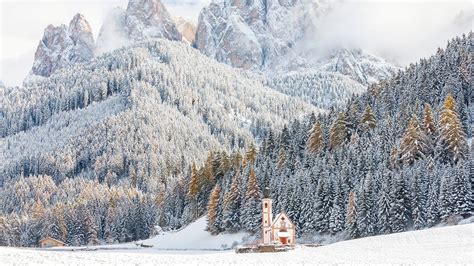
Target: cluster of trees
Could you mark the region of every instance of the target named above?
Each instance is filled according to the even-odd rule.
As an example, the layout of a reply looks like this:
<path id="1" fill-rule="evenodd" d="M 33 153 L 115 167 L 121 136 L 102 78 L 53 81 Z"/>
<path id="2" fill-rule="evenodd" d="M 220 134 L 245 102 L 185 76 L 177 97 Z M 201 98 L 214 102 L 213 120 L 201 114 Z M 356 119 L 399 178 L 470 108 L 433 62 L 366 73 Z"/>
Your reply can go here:
<path id="1" fill-rule="evenodd" d="M 136 179 L 140 189 L 152 189 L 163 180 L 185 174 L 193 158 L 200 161 L 206 159 L 201 150 L 240 148 L 255 137 L 262 136 L 267 129 L 281 126 L 290 119 L 316 108 L 299 99 L 289 97 L 263 86 L 260 80 L 254 79 L 239 71 L 215 62 L 183 44 L 158 40 L 144 43 L 105 55 L 86 65 L 77 65 L 62 69 L 49 78 L 28 82 L 23 87 L 2 88 L 4 96 L 1 100 L 0 134 L 4 140 L 0 144 L 0 184 L 5 179 L 34 175 L 49 175 L 59 182 L 67 177 L 83 176 L 101 181 L 106 180 Z"/>
<path id="2" fill-rule="evenodd" d="M 114 243 L 148 238 L 155 233 L 155 227 L 158 223 L 160 215 L 157 211 L 162 203 L 163 196 L 159 194 L 148 193 L 132 188 L 125 188 L 121 186 L 108 186 L 95 181 L 80 179 L 68 179 L 57 185 L 50 176 L 31 176 L 20 178 L 14 181 L 8 181 L 0 190 L 1 209 L 0 220 L 0 246 L 36 246 L 41 238 L 48 236 L 58 239 L 69 245 L 93 245 L 101 243 Z"/>
<path id="3" fill-rule="evenodd" d="M 299 72 L 295 71 L 286 74 L 282 73 L 271 77 L 271 79 L 267 81 L 268 86 L 285 94 L 301 98 L 321 109 L 328 109 L 333 106 L 339 106 L 343 105 L 355 94 L 359 94 L 365 92 L 365 87 L 358 82 L 344 75 L 338 73 L 322 71 L 305 71 Z"/>
<path id="4" fill-rule="evenodd" d="M 232 214 L 225 213 L 226 206 L 234 205 L 228 201 L 235 198 L 232 187 L 227 183 L 240 183 L 249 184 L 254 174 L 257 178 L 257 188 L 268 186 L 272 189 L 275 213 L 284 209 L 294 221 L 300 234 L 320 232 L 333 234 L 346 233 L 352 238 L 429 227 L 442 222 L 451 223 L 474 214 L 473 200 L 474 168 L 472 144 L 470 151 L 467 140 L 471 135 L 472 116 L 467 110 L 472 110 L 472 90 L 470 86 L 469 63 L 472 46 L 472 32 L 469 37 L 464 36 L 450 41 L 446 50 L 441 50 L 434 56 L 408 68 L 392 79 L 370 87 L 368 92 L 358 97 L 353 97 L 345 107 L 331 110 L 326 114 L 295 121 L 276 134 L 270 131 L 264 137 L 254 164 L 254 171 L 242 170 L 238 176 L 231 171 L 213 186 L 208 203 L 209 230 L 214 233 L 244 229 L 258 232 L 258 222 L 256 228 L 243 224 L 248 219 L 244 213 L 254 212 L 254 221 L 259 221 L 259 205 L 236 200 L 238 206 Z M 237 229 L 225 223 L 227 217 L 234 217 L 241 224 Z M 248 188 L 240 187 L 240 200 L 246 195 L 259 194 L 258 189 L 251 193 Z"/>

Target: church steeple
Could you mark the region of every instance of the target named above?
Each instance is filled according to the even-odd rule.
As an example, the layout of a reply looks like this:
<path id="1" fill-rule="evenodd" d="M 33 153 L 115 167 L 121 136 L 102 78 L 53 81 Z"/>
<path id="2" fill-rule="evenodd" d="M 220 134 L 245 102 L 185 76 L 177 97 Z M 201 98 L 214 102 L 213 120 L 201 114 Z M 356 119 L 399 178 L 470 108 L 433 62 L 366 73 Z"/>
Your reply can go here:
<path id="1" fill-rule="evenodd" d="M 263 208 L 262 215 L 263 215 L 262 220 L 262 229 L 263 243 L 267 245 L 271 243 L 272 239 L 272 232 L 271 228 L 272 224 L 272 200 L 270 196 L 271 192 L 271 190 L 267 187 L 265 187 L 263 191 L 262 208 Z"/>

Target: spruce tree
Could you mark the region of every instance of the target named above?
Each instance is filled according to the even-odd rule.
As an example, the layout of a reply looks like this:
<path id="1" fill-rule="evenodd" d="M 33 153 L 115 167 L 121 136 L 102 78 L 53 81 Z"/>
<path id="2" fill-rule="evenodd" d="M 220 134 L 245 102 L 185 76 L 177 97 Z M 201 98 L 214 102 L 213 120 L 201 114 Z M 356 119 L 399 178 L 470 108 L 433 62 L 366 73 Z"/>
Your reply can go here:
<path id="1" fill-rule="evenodd" d="M 412 184 L 412 188 L 411 190 L 412 194 L 411 199 L 411 205 L 413 224 L 414 228 L 418 230 L 426 227 L 426 209 L 425 211 L 426 204 L 425 191 L 423 191 L 423 185 L 421 180 L 420 173 L 415 173 Z"/>
<path id="2" fill-rule="evenodd" d="M 390 211 L 391 218 L 390 221 L 391 227 L 393 232 L 401 232 L 405 231 L 408 225 L 409 221 L 410 208 L 409 207 L 410 202 L 407 188 L 406 183 L 403 176 L 398 173 L 394 175 L 394 180 L 392 184 L 392 193 L 391 197 L 393 200 Z"/>
<path id="3" fill-rule="evenodd" d="M 390 219 L 391 197 L 390 195 L 391 185 L 390 179 L 388 173 L 384 173 L 382 177 L 383 178 L 382 183 L 381 191 L 380 191 L 377 203 L 377 211 L 378 209 L 377 218 L 377 231 L 383 234 L 387 234 L 391 232 Z"/>
<path id="4" fill-rule="evenodd" d="M 349 139 L 350 136 L 348 127 L 347 126 L 348 123 L 344 112 L 340 112 L 336 120 L 333 124 L 330 131 L 330 148 L 333 149 L 337 147 L 342 144 Z"/>
<path id="5" fill-rule="evenodd" d="M 465 169 L 463 164 L 459 163 L 453 170 L 451 174 L 453 175 L 452 182 L 452 188 L 451 201 L 453 205 L 453 214 L 459 215 L 464 217 L 468 217 L 472 211 L 471 207 L 472 205 L 472 192 L 470 180 L 467 169 Z"/>
<path id="6" fill-rule="evenodd" d="M 231 186 L 229 190 L 225 195 L 224 201 L 223 220 L 223 225 L 225 229 L 230 232 L 237 232 L 241 227 L 240 217 L 241 215 L 241 201 L 240 180 L 240 176 L 237 172 L 232 181 Z"/>
<path id="7" fill-rule="evenodd" d="M 260 191 L 256 176 L 253 168 L 251 168 L 249 174 L 246 193 L 242 212 L 243 212 L 242 223 L 243 228 L 251 232 L 257 232 L 260 227 L 261 223 L 261 200 Z"/>
<path id="8" fill-rule="evenodd" d="M 339 179 L 338 180 L 334 186 L 331 211 L 330 212 L 330 221 L 329 228 L 331 233 L 334 234 L 341 232 L 344 228 L 345 218 L 344 209 L 344 205 L 342 197 L 341 183 Z"/>

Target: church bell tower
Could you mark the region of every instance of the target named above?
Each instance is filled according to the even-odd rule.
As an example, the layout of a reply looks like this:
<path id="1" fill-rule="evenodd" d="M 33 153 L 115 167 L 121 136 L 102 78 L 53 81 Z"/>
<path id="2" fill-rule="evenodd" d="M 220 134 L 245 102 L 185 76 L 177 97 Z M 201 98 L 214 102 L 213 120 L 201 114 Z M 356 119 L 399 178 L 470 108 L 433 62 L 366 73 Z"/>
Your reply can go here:
<path id="1" fill-rule="evenodd" d="M 263 244 L 267 245 L 271 243 L 272 241 L 272 232 L 271 228 L 272 224 L 272 200 L 270 196 L 271 192 L 271 190 L 267 187 L 265 187 L 263 191 L 262 208 L 263 208 L 262 215 L 263 215 L 262 220 L 262 230 Z"/>

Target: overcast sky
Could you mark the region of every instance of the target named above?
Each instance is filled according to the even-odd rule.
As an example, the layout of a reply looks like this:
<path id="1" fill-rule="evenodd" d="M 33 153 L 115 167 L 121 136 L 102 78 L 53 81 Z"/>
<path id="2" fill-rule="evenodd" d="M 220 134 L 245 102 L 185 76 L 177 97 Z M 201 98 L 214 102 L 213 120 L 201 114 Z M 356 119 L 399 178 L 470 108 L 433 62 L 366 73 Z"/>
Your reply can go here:
<path id="1" fill-rule="evenodd" d="M 433 53 L 433 47 L 444 46 L 447 40 L 463 32 L 468 32 L 472 27 L 473 4 L 470 0 L 460 1 L 448 1 L 400 0 L 396 1 L 388 0 L 356 1 L 352 0 L 350 4 L 342 6 L 321 22 L 320 44 L 345 43 L 365 48 L 374 53 L 388 57 L 401 64 L 406 64 L 419 58 Z M 124 8 L 129 0 L 0 0 L 0 80 L 9 85 L 19 85 L 31 67 L 36 47 L 42 36 L 44 28 L 49 24 L 57 25 L 68 24 L 73 15 L 81 12 L 91 24 L 95 37 L 97 35 L 103 20 L 110 9 L 118 6 Z M 181 16 L 189 20 L 196 21 L 202 7 L 208 5 L 211 0 L 162 0 L 173 16 Z"/>

